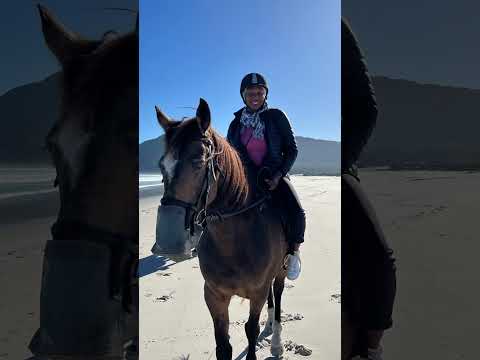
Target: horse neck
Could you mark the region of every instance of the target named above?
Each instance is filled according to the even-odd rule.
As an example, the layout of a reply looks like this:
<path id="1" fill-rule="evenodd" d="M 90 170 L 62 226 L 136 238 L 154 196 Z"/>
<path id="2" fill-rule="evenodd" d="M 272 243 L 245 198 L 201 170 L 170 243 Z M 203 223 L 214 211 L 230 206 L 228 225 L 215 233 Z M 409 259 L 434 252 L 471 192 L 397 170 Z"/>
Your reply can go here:
<path id="1" fill-rule="evenodd" d="M 220 173 L 218 177 L 216 196 L 210 205 L 211 208 L 217 209 L 234 211 L 239 209 L 249 202 L 252 193 L 247 174 L 247 170 L 244 165 L 235 149 L 225 140 L 222 141 L 217 138 L 215 140 L 217 150 L 220 154 L 217 162 L 220 168 Z"/>

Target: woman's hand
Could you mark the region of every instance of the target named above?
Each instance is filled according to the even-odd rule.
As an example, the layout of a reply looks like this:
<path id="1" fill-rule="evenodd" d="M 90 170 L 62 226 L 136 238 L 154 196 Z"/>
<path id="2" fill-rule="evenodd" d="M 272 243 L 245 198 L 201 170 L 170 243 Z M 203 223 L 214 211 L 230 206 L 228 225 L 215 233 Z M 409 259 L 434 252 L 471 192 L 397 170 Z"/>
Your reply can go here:
<path id="1" fill-rule="evenodd" d="M 269 190 L 271 191 L 275 189 L 278 185 L 281 178 L 282 178 L 282 174 L 278 172 L 270 179 L 265 179 L 265 181 L 269 186 Z"/>

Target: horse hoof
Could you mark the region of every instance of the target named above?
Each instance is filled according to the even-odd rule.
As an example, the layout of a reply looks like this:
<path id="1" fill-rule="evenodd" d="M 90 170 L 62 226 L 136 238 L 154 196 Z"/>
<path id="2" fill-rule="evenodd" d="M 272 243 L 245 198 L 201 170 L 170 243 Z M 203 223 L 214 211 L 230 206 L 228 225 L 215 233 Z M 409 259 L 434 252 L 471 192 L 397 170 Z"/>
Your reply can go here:
<path id="1" fill-rule="evenodd" d="M 273 346 L 272 344 L 271 348 L 271 352 L 272 356 L 278 357 L 282 356 L 284 351 L 283 344 L 279 344 L 281 345 Z"/>

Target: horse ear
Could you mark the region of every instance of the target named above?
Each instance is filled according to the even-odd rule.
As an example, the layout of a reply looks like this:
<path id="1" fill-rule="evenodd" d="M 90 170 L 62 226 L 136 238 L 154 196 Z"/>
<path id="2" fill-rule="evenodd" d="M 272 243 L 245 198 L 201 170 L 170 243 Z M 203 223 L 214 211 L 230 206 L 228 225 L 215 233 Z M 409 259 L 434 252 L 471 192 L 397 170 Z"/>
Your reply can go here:
<path id="1" fill-rule="evenodd" d="M 157 116 L 157 119 L 161 127 L 165 130 L 166 130 L 171 126 L 172 122 L 167 115 L 165 115 L 156 105 L 155 107 L 156 112 Z"/>
<path id="2" fill-rule="evenodd" d="M 206 132 L 210 126 L 211 120 L 211 115 L 209 107 L 207 102 L 202 98 L 200 98 L 200 102 L 196 112 L 197 121 L 200 127 L 200 129 L 204 132 Z"/>
<path id="3" fill-rule="evenodd" d="M 78 55 L 91 52 L 101 43 L 97 41 L 90 41 L 82 39 L 76 34 L 64 27 L 46 8 L 39 4 L 38 8 L 40 15 L 42 26 L 42 31 L 47 45 L 51 52 L 52 52 L 62 65 L 66 63 L 70 59 Z"/>

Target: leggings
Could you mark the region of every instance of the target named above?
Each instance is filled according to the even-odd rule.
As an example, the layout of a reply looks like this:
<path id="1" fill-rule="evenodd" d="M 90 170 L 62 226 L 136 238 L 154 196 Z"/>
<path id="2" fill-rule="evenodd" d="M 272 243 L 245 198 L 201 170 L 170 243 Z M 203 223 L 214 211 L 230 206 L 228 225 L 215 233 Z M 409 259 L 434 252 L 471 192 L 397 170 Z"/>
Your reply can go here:
<path id="1" fill-rule="evenodd" d="M 301 205 L 298 195 L 291 182 L 287 177 L 283 177 L 279 182 L 278 186 L 272 191 L 272 195 L 273 203 L 281 209 L 284 214 L 288 217 L 288 223 L 287 240 L 290 246 L 290 253 L 292 246 L 296 243 L 304 243 L 304 234 L 306 225 L 305 212 Z"/>
<path id="2" fill-rule="evenodd" d="M 384 330 L 392 327 L 392 316 L 396 287 L 395 261 L 393 254 L 387 243 L 374 210 L 361 187 L 359 181 L 351 175 L 345 174 L 341 178 L 341 217 L 342 223 L 341 250 L 342 310 L 353 324 L 360 329 L 367 330 Z"/>

